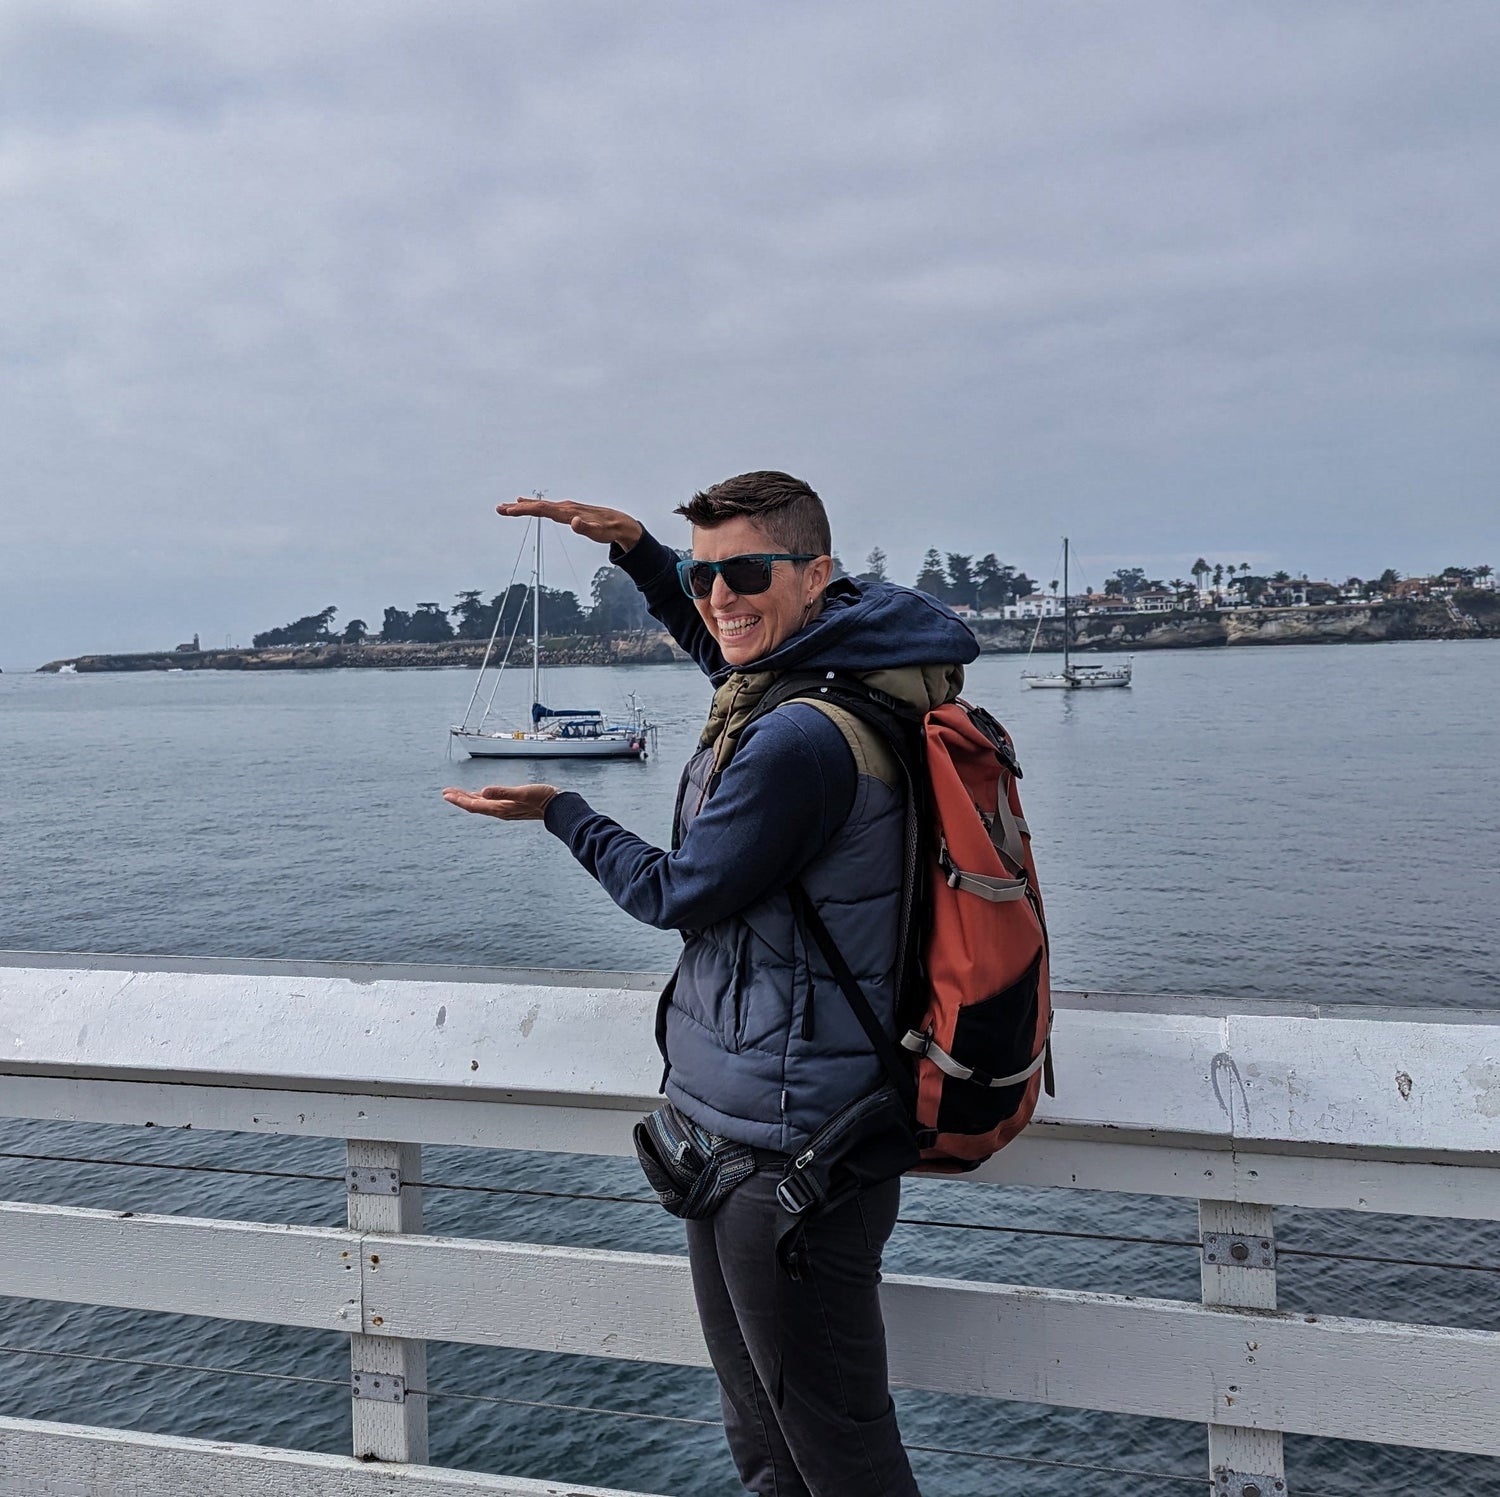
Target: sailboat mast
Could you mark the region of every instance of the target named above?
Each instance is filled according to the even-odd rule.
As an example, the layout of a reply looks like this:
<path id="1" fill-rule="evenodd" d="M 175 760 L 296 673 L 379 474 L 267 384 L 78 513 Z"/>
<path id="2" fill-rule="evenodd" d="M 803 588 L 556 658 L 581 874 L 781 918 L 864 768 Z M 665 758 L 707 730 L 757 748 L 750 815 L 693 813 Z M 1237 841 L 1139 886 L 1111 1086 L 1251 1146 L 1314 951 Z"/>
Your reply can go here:
<path id="1" fill-rule="evenodd" d="M 1071 610 L 1069 580 L 1069 540 L 1065 536 L 1064 541 L 1063 568 L 1064 607 L 1064 674 L 1066 675 L 1070 667 Z"/>
<path id="2" fill-rule="evenodd" d="M 534 705 L 540 703 L 541 692 L 539 655 L 540 649 L 540 599 L 542 568 L 543 522 L 539 517 L 536 521 L 537 526 L 533 594 L 532 699 Z"/>

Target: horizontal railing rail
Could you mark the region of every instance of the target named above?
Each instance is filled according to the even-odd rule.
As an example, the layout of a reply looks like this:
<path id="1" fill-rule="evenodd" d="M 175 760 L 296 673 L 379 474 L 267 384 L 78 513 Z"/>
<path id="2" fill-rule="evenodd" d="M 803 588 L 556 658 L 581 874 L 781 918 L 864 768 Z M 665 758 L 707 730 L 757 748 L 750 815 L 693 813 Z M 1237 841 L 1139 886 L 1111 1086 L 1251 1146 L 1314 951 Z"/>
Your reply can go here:
<path id="1" fill-rule="evenodd" d="M 11 956 L 0 958 L 0 1116 L 333 1137 L 348 1140 L 347 1228 L 287 1226 L 7 1202 L 0 1205 L 0 1294 L 337 1331 L 351 1336 L 355 1454 L 419 1471 L 434 1492 L 549 1490 L 426 1468 L 425 1343 L 439 1340 L 704 1367 L 685 1259 L 664 1255 L 447 1238 L 422 1232 L 421 1143 L 622 1155 L 639 1114 L 655 1105 L 660 1068 L 651 1038 L 656 978 L 618 975 Z M 1481 1220 L 1500 1219 L 1500 1021 L 1485 1012 L 1423 1012 L 1069 993 L 1057 995 L 1058 1091 L 1023 1138 L 967 1180 L 1174 1196 L 1199 1201 L 1202 1302 L 891 1275 L 884 1289 L 894 1381 L 907 1387 L 1202 1422 L 1209 1428 L 1210 1473 L 1219 1492 L 1284 1494 L 1282 1431 L 1500 1456 L 1500 1334 L 1278 1310 L 1272 1206 L 1276 1204 Z M 195 1471 L 221 1448 L 128 1434 L 0 1420 L 0 1492 L 28 1490 L 20 1478 L 45 1452 L 54 1469 Z M 379 1465 L 243 1448 L 222 1460 L 266 1464 L 255 1491 L 382 1491 Z M 187 1474 L 146 1490 L 189 1491 Z"/>

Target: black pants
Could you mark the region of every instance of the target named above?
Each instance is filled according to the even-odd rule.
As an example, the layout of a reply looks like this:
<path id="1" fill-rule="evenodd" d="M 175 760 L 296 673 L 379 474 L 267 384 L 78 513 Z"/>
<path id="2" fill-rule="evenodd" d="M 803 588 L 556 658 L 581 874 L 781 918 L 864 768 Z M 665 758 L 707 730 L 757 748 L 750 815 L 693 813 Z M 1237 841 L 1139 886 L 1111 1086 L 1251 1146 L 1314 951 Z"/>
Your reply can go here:
<path id="1" fill-rule="evenodd" d="M 687 1222 L 689 1254 L 699 1315 L 720 1385 L 726 1433 L 741 1479 L 754 1497 L 920 1497 L 899 1434 L 888 1386 L 885 1335 L 878 1295 L 882 1251 L 899 1208 L 899 1179 L 872 1188 L 808 1224 L 801 1280 L 793 1281 L 777 1264 L 774 1252 L 777 1213 L 774 1191 L 781 1171 L 764 1168 L 737 1188 L 710 1219 Z"/>

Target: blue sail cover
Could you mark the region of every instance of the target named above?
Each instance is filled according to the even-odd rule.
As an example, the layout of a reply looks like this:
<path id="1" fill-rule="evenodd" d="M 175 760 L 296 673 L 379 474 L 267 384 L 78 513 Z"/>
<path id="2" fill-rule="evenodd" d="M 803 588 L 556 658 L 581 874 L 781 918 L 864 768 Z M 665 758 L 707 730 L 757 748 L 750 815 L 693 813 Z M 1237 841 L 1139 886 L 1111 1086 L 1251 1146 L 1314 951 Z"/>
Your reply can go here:
<path id="1" fill-rule="evenodd" d="M 602 714 L 596 709 L 556 709 L 534 702 L 532 709 L 533 724 L 540 724 L 544 719 L 567 717 L 601 718 Z"/>

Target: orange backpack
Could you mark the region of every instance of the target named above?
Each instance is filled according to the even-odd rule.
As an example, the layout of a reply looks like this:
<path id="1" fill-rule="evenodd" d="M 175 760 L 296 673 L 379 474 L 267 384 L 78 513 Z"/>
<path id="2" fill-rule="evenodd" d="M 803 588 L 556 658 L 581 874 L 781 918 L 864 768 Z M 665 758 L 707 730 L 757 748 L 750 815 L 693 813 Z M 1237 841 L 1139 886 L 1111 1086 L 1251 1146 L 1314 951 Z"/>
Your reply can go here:
<path id="1" fill-rule="evenodd" d="M 761 712 L 800 697 L 842 709 L 877 732 L 895 753 L 908 781 L 907 919 L 902 933 L 903 973 L 895 1044 L 880 1024 L 805 890 L 797 883 L 788 890 L 796 914 L 816 944 L 911 1115 L 922 1173 L 971 1170 L 1017 1136 L 1031 1119 L 1043 1085 L 1053 1094 L 1048 946 L 1043 906 L 1017 786 L 1021 773 L 1010 737 L 988 712 L 959 699 L 921 716 L 855 677 L 830 674 L 784 678 L 766 694 Z"/>
<path id="2" fill-rule="evenodd" d="M 937 861 L 927 900 L 930 922 L 925 943 L 926 1011 L 899 1043 L 917 1057 L 916 1117 L 919 1128 L 936 1136 L 921 1140 L 925 1165 L 970 1169 L 1012 1140 L 1031 1120 L 1043 1082 L 1053 1092 L 1050 1059 L 1051 1014 L 1047 939 L 1043 907 L 1017 785 L 1020 771 L 1008 733 L 987 713 L 959 700 L 927 714 L 923 734 L 932 827 L 928 854 Z"/>

